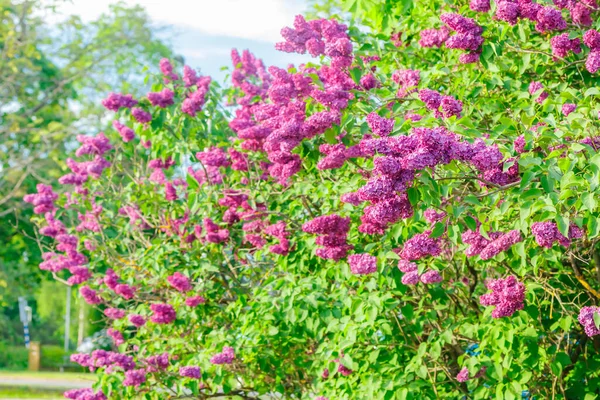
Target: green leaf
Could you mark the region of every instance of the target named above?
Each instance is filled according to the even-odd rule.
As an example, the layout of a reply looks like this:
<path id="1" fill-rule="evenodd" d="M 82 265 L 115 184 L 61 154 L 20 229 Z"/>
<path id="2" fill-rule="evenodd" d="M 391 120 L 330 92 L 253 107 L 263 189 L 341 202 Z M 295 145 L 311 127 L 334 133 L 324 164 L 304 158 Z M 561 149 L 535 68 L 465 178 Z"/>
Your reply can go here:
<path id="1" fill-rule="evenodd" d="M 407 193 L 409 201 L 413 207 L 417 205 L 419 201 L 420 197 L 420 193 L 418 189 L 412 187 L 407 190 Z"/>
<path id="2" fill-rule="evenodd" d="M 470 230 L 475 231 L 477 228 L 477 223 L 475 219 L 470 216 L 466 216 L 464 219 L 467 226 Z"/>
<path id="3" fill-rule="evenodd" d="M 556 218 L 557 225 L 560 232 L 563 236 L 568 237 L 569 227 L 569 219 L 570 218 L 559 215 Z"/>
<path id="4" fill-rule="evenodd" d="M 600 313 L 596 312 L 594 312 L 593 317 L 594 324 L 597 329 L 600 329 Z"/>
<path id="5" fill-rule="evenodd" d="M 445 226 L 444 224 L 440 222 L 436 222 L 436 223 L 432 232 L 430 235 L 431 238 L 437 238 L 443 235 L 445 231 Z"/>

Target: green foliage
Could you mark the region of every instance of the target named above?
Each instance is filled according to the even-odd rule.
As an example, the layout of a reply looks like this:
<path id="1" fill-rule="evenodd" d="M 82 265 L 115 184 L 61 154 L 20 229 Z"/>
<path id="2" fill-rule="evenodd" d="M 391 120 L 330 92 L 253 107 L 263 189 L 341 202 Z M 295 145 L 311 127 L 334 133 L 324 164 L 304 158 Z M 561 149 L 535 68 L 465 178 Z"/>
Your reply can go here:
<path id="1" fill-rule="evenodd" d="M 13 370 L 26 370 L 28 366 L 28 349 L 23 346 L 12 346 L 5 344 L 7 343 L 0 342 L 0 369 Z"/>
<path id="2" fill-rule="evenodd" d="M 439 14 L 454 11 L 475 18 L 465 2 L 428 2 L 353 0 L 325 3 L 316 12 L 340 11 L 338 16 L 348 21 L 357 56 L 379 56 L 374 74 L 383 85 L 370 91 L 356 90 L 338 125 L 294 148 L 303 166 L 287 187 L 260 177 L 259 162 L 267 160 L 263 153 L 249 153 L 250 170 L 222 169 L 223 184 L 202 184 L 184 171 L 191 164 L 200 172 L 205 166 L 196 164 L 194 154 L 214 146 L 241 149 L 241 141 L 230 128 L 231 113 L 221 107 L 225 99 L 235 99 L 239 90 L 212 85 L 206 104 L 196 118 L 180 112 L 189 89 L 169 83 L 155 83 L 155 92 L 167 87 L 175 91 L 176 106 L 155 109 L 143 98 L 139 106 L 154 113 L 151 124 L 136 124 L 126 109 L 117 115 L 134 128 L 140 141 L 153 141 L 148 151 L 137 140 L 128 144 L 113 142 L 115 150 L 106 155 L 112 163 L 101 179 L 87 181 L 85 188 L 99 196 L 80 197 L 79 210 L 64 209 L 64 197 L 56 216 L 69 226 L 77 225 L 77 211 L 90 211 L 94 202 L 104 208 L 98 219 L 103 232 L 80 231 L 78 237 L 97 246 L 89 255 L 94 287 L 104 304 L 151 318 L 153 303 L 170 303 L 178 315 L 172 324 L 151 323 L 137 329 L 126 318 L 112 322 L 128 341 L 119 347 L 143 365 L 145 357 L 167 351 L 173 357 L 167 370 L 147 375 L 147 398 L 158 398 L 169 389 L 180 395 L 190 390 L 199 398 L 213 397 L 220 389 L 227 394 L 276 393 L 283 398 L 306 399 L 321 395 L 334 399 L 517 399 L 525 389 L 537 398 L 590 399 L 600 394 L 600 361 L 598 336 L 589 339 L 576 319 L 581 308 L 599 301 L 598 196 L 600 192 L 600 154 L 582 140 L 599 134 L 597 77 L 581 69 L 585 54 L 571 55 L 575 61 L 552 60 L 548 38 L 524 21 L 513 27 L 485 13 L 475 15 L 485 37 L 480 64 L 459 64 L 459 51 L 443 48 L 425 49 L 417 45 L 421 29 L 440 28 Z M 396 120 L 393 135 L 411 135 L 413 126 L 448 129 L 470 143 L 480 139 L 497 146 L 505 160 L 502 172 L 517 165 L 520 179 L 501 185 L 484 178 L 471 164 L 455 161 L 419 170 L 407 195 L 415 215 L 394 223 L 383 235 L 368 235 L 358 231 L 364 207 L 341 203 L 340 196 L 363 187 L 375 165 L 370 157 L 356 159 L 335 170 L 318 169 L 320 145 L 333 143 L 343 131 L 343 145 L 357 145 L 370 130 L 364 118 L 373 111 Z M 352 226 L 347 238 L 356 252 L 377 256 L 377 273 L 364 276 L 353 275 L 347 262 L 317 258 L 315 235 L 302 232 L 301 225 L 315 217 L 334 213 L 351 218 Z M 233 190 L 249 195 L 245 211 L 254 210 L 266 225 L 285 220 L 291 235 L 292 249 L 286 257 L 249 245 L 243 222 L 223 222 L 225 209 L 218 201 Z M 399 252 L 409 239 L 431 229 L 427 236 L 443 241 L 442 256 L 419 259 L 418 272 L 438 270 L 445 279 L 441 284 L 406 286 L 397 267 Z M 420 88 L 434 89 L 463 101 L 462 117 L 438 118 L 413 94 L 399 99 L 392 75 L 396 69 L 420 69 Z M 492 318 L 492 307 L 483 307 L 478 297 L 488 292 L 485 282 L 512 274 L 527 286 L 524 307 L 509 317 Z M 467 256 L 462 234 L 477 228 L 484 239 L 494 238 L 496 232 L 520 231 L 524 240 L 488 259 Z M 584 237 L 568 246 L 541 247 L 531 233 L 533 223 L 552 221 L 565 237 L 573 225 L 586 229 Z M 148 182 L 148 160 L 172 157 L 177 166 L 166 171 L 169 181 L 184 177 L 177 199 L 166 200 L 164 187 Z M 166 279 L 177 271 L 188 277 L 207 303 L 194 308 L 185 306 L 186 295 L 174 291 Z M 109 397 L 133 398 L 141 389 L 123 386 L 123 373 L 102 374 L 98 385 Z M 226 242 L 216 244 L 205 238 L 187 241 L 207 217 L 231 234 Z M 97 281 L 110 268 L 115 270 L 121 283 L 137 287 L 135 299 L 123 299 Z M 208 360 L 227 345 L 235 347 L 236 357 L 231 365 L 214 365 Z M 550 97 L 540 105 L 527 91 L 533 80 L 542 82 Z M 202 371 L 202 383 L 178 376 L 180 366 L 199 366 Z M 368 71 L 358 57 L 347 75 L 356 83 Z M 430 208 L 447 213 L 442 222 L 428 224 L 423 213 Z M 565 118 L 559 108 L 566 102 L 577 102 L 577 111 Z M 322 111 L 324 106 L 307 97 L 307 116 Z M 514 149 L 514 141 L 522 135 L 527 143 L 523 155 Z M 136 210 L 140 219 L 122 217 L 125 206 Z M 471 379 L 460 383 L 455 377 L 465 367 Z M 414 125 L 405 115 L 411 111 L 424 117 Z M 400 31 L 403 46 L 394 45 L 389 36 Z M 477 343 L 477 353 L 467 349 Z M 321 378 L 326 367 L 330 377 Z"/>

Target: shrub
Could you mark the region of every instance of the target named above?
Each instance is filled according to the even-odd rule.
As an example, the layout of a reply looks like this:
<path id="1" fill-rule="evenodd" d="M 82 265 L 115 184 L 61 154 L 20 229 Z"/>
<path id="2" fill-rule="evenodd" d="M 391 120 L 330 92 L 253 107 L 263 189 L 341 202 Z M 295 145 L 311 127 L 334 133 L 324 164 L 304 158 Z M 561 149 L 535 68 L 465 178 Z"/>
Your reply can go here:
<path id="1" fill-rule="evenodd" d="M 167 390 L 178 396 L 213 397 L 219 392 L 247 398 L 269 393 L 286 398 L 384 399 L 553 397 L 592 398 L 598 391 L 598 357 L 600 267 L 598 209 L 599 174 L 596 57 L 597 32 L 588 30 L 579 10 L 575 24 L 566 24 L 569 12 L 547 4 L 500 2 L 489 14 L 487 1 L 457 7 L 441 2 L 386 2 L 386 8 L 351 6 L 357 21 L 372 21 L 371 30 L 350 28 L 334 19 L 310 20 L 297 16 L 293 28 L 284 28 L 278 50 L 311 54 L 317 62 L 286 69 L 265 66 L 249 52 L 233 52 L 232 87 L 223 88 L 186 66 L 181 72 L 163 59 L 160 75 L 146 98 L 111 93 L 102 104 L 117 113 L 114 133 L 77 137 L 81 144 L 59 184 L 74 188 L 61 195 L 45 184 L 26 198 L 40 215 L 40 233 L 56 240 L 40 267 L 77 286 L 88 303 L 103 308 L 115 348 L 71 357 L 75 363 L 102 371 L 96 398 L 133 398 L 143 391 L 148 398 L 160 398 Z M 69 398 L 88 398 L 89 392 L 70 392 Z M 568 38 L 549 39 L 567 29 Z M 583 36 L 584 49 L 571 40 Z M 597 16 L 595 4 L 585 9 Z"/>

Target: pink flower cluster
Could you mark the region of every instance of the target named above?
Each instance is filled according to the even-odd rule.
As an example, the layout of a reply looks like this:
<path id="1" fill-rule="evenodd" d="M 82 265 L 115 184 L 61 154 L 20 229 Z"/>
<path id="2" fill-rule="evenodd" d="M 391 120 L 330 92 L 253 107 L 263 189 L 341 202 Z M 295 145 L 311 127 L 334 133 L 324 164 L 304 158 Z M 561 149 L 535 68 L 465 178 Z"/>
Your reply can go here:
<path id="1" fill-rule="evenodd" d="M 541 105 L 548 96 L 547 92 L 543 91 L 544 87 L 541 83 L 536 81 L 532 81 L 529 86 L 528 89 L 529 92 L 532 96 L 538 94 L 535 101 Z"/>
<path id="2" fill-rule="evenodd" d="M 584 306 L 580 311 L 578 318 L 579 323 L 584 327 L 585 332 L 587 336 L 592 337 L 600 334 L 600 328 L 597 327 L 594 318 L 594 314 L 600 314 L 600 307 L 588 306 Z"/>
<path id="3" fill-rule="evenodd" d="M 423 89 L 419 91 L 419 99 L 424 102 L 427 108 L 435 113 L 436 118 L 449 118 L 453 116 L 460 118 L 463 106 L 462 102 L 451 96 L 441 95 L 438 91 L 427 89 Z"/>
<path id="4" fill-rule="evenodd" d="M 168 281 L 170 285 L 178 291 L 184 293 L 192 290 L 192 286 L 189 278 L 179 272 L 175 272 L 172 276 L 167 277 L 167 281 Z"/>
<path id="5" fill-rule="evenodd" d="M 472 257 L 478 254 L 483 260 L 487 260 L 507 250 L 515 244 L 523 240 L 520 231 L 516 230 L 513 230 L 506 233 L 496 232 L 489 232 L 488 235 L 489 239 L 487 239 L 481 235 L 478 227 L 476 231 L 468 230 L 462 234 L 462 241 L 469 245 L 469 246 L 465 253 L 468 257 Z"/>
<path id="6" fill-rule="evenodd" d="M 442 282 L 443 278 L 439 272 L 435 270 L 429 270 L 419 276 L 418 270 L 418 266 L 413 262 L 408 261 L 404 259 L 398 260 L 398 269 L 404 273 L 401 280 L 403 284 L 408 285 L 416 285 L 420 281 L 425 284 L 433 284 Z"/>
<path id="7" fill-rule="evenodd" d="M 565 247 L 569 247 L 572 239 L 578 239 L 583 237 L 583 230 L 577 226 L 573 224 L 569 227 L 568 238 L 562 235 L 558 229 L 556 223 L 550 222 L 537 222 L 532 224 L 531 230 L 539 246 L 548 248 L 552 248 L 553 244 L 556 242 Z"/>
<path id="8" fill-rule="evenodd" d="M 481 53 L 481 46 L 484 41 L 482 36 L 483 30 L 474 20 L 454 13 L 441 14 L 440 18 L 450 29 L 456 32 L 456 34 L 448 38 L 445 42 L 446 47 L 452 49 L 461 49 L 467 51 L 459 56 L 459 61 L 464 64 L 474 63 L 478 61 Z"/>
<path id="9" fill-rule="evenodd" d="M 102 391 L 94 392 L 94 390 L 90 388 L 83 389 L 74 389 L 64 392 L 64 396 L 66 399 L 79 400 L 107 400 L 107 398 Z"/>
<path id="10" fill-rule="evenodd" d="M 159 324 L 168 324 L 173 322 L 176 318 L 176 313 L 173 307 L 169 304 L 159 303 L 155 303 L 150 306 L 150 308 L 153 313 L 150 319 L 153 322 Z"/>
<path id="11" fill-rule="evenodd" d="M 517 310 L 521 310 L 524 306 L 525 290 L 524 284 L 518 281 L 516 277 L 511 275 L 504 279 L 491 280 L 485 285 L 493 292 L 480 296 L 480 303 L 484 306 L 496 306 L 491 315 L 494 318 L 500 318 L 513 315 Z"/>
<path id="12" fill-rule="evenodd" d="M 232 363 L 235 357 L 234 349 L 232 347 L 226 346 L 225 346 L 222 351 L 221 353 L 218 353 L 211 357 L 210 362 L 211 363 L 215 365 L 230 364 Z"/>
<path id="13" fill-rule="evenodd" d="M 416 70 L 406 69 L 408 70 L 399 70 L 395 71 L 392 75 L 392 80 L 400 86 L 397 95 L 399 97 L 404 97 L 409 94 L 416 91 L 416 87 L 417 87 L 420 81 L 420 71 Z"/>
<path id="14" fill-rule="evenodd" d="M 308 22 L 301 16 L 297 16 L 294 23 L 294 28 L 283 28 L 282 33 L 287 42 L 277 44 L 277 48 L 284 51 L 303 53 L 307 51 L 315 56 L 323 54 L 331 57 L 331 66 L 322 66 L 319 70 L 301 67 L 299 72 L 289 71 L 274 67 L 268 68 L 273 80 L 260 75 L 260 87 L 251 83 L 255 69 L 250 63 L 240 59 L 237 53 L 232 54 L 234 66 L 241 71 L 233 76 L 234 84 L 246 94 L 241 100 L 242 107 L 236 111 L 236 117 L 229 125 L 243 141 L 242 147 L 247 151 L 265 151 L 269 160 L 268 171 L 270 175 L 284 185 L 288 183 L 288 179 L 301 169 L 301 158 L 291 151 L 304 139 L 313 137 L 324 132 L 334 124 L 339 123 L 339 110 L 345 108 L 352 95 L 349 90 L 355 89 L 356 85 L 346 70 L 353 63 L 352 46 L 346 31 L 347 27 L 332 20 L 317 20 Z M 307 118 L 306 114 L 305 99 L 311 97 L 328 109 L 318 112 Z M 323 86 L 314 84 L 309 74 L 316 74 Z M 258 94 L 258 102 L 252 103 L 248 97 L 255 98 Z M 272 104 L 266 103 L 264 90 Z"/>
<path id="15" fill-rule="evenodd" d="M 102 105 L 107 109 L 111 111 L 117 112 L 122 108 L 130 108 L 138 104 L 137 100 L 133 99 L 131 94 L 124 95 L 111 92 L 106 99 L 102 100 Z"/>
<path id="16" fill-rule="evenodd" d="M 347 236 L 350 224 L 350 218 L 345 218 L 332 214 L 318 217 L 306 223 L 302 226 L 302 230 L 308 233 L 322 235 L 317 238 L 316 243 L 322 247 L 316 250 L 317 256 L 326 259 L 339 260 L 345 258 L 347 254 L 353 247 L 347 243 Z"/>
<path id="17" fill-rule="evenodd" d="M 570 39 L 568 32 L 552 37 L 551 42 L 552 52 L 555 57 L 560 58 L 565 58 L 571 50 L 574 54 L 579 54 L 581 51 L 581 42 L 579 38 Z"/>
<path id="18" fill-rule="evenodd" d="M 102 350 L 96 350 L 89 354 L 81 353 L 77 354 L 73 354 L 69 357 L 71 361 L 89 369 L 93 371 L 98 368 L 104 367 L 108 367 L 109 371 L 118 368 L 124 371 L 128 371 L 133 370 L 136 366 L 132 356 L 119 353 Z"/>
<path id="19" fill-rule="evenodd" d="M 54 221 L 52 213 L 57 209 L 54 203 L 58 198 L 58 194 L 54 192 L 52 187 L 48 185 L 43 184 L 39 184 L 36 186 L 37 192 L 36 194 L 28 194 L 23 197 L 24 201 L 33 205 L 34 207 L 34 213 L 39 214 L 51 213 L 47 219 Z"/>
<path id="20" fill-rule="evenodd" d="M 209 90 L 211 79 L 208 75 L 204 77 L 200 77 L 194 84 L 196 85 L 196 90 L 189 93 L 187 98 L 183 102 L 181 107 L 183 112 L 193 117 L 201 110 L 206 101 L 206 96 Z"/>
<path id="21" fill-rule="evenodd" d="M 183 377 L 187 377 L 195 379 L 200 379 L 201 375 L 200 367 L 196 366 L 185 366 L 179 368 L 179 375 Z"/>
<path id="22" fill-rule="evenodd" d="M 348 257 L 348 261 L 352 273 L 358 275 L 363 275 L 370 274 L 376 272 L 377 268 L 377 258 L 368 254 L 353 254 Z"/>
<path id="23" fill-rule="evenodd" d="M 593 74 L 600 70 L 600 34 L 597 30 L 591 29 L 586 32 L 583 37 L 583 41 L 586 46 L 590 48 L 590 52 L 586 61 L 586 68 L 589 72 Z"/>
<path id="24" fill-rule="evenodd" d="M 449 38 L 450 30 L 445 26 L 443 26 L 439 29 L 427 29 L 420 32 L 420 39 L 418 43 L 422 47 L 427 48 L 436 47 L 440 48 L 447 40 Z"/>

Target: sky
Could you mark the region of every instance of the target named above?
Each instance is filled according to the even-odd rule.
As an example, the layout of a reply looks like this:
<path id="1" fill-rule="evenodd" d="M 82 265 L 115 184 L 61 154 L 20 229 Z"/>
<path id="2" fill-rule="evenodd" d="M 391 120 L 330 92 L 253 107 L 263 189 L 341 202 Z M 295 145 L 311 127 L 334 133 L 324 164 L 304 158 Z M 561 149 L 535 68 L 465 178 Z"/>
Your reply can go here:
<path id="1" fill-rule="evenodd" d="M 304 0 L 123 0 L 127 4 L 132 5 L 139 4 L 145 8 L 153 22 L 161 26 L 171 26 L 171 38 L 175 52 L 182 55 L 190 66 L 199 69 L 203 75 L 210 75 L 222 82 L 226 72 L 220 71 L 222 66 L 230 66 L 230 52 L 233 47 L 239 50 L 249 49 L 267 65 L 286 66 L 290 63 L 298 64 L 309 60 L 308 56 L 278 52 L 274 48 L 274 44 L 281 40 L 280 31 L 283 26 L 292 26 L 294 16 L 304 12 L 307 4 Z M 109 4 L 116 2 L 115 0 L 72 0 L 59 8 L 64 16 L 75 14 L 81 16 L 84 21 L 93 20 L 108 9 Z"/>

